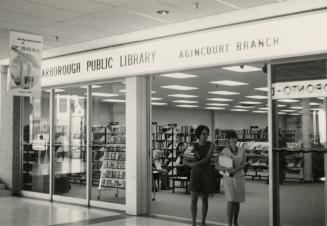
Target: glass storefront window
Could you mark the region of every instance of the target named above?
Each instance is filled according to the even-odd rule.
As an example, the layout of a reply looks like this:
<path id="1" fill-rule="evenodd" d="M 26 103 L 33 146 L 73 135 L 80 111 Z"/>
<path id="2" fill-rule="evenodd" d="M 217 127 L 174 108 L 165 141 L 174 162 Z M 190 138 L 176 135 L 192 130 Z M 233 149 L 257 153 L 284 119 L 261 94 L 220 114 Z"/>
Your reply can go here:
<path id="1" fill-rule="evenodd" d="M 55 96 L 54 117 L 54 179 L 54 194 L 65 196 L 86 199 L 86 177 L 87 169 L 86 146 L 86 121 L 87 117 L 86 110 L 86 89 L 79 87 L 72 87 L 60 90 L 56 90 Z"/>
<path id="2" fill-rule="evenodd" d="M 42 193 L 49 193 L 49 133 L 50 129 L 49 124 L 49 93 L 43 90 L 42 93 L 41 98 L 35 98 L 23 97 L 23 106 L 22 113 L 23 111 L 22 123 L 23 127 L 22 158 L 22 190 L 31 191 Z"/>
<path id="3" fill-rule="evenodd" d="M 99 86 L 92 86 L 92 115 L 91 120 L 92 134 L 91 138 L 92 162 L 92 171 L 91 196 L 92 200 L 96 200 L 114 203 L 125 204 L 126 200 L 125 162 L 126 158 L 126 153 L 125 110 L 126 106 L 125 101 L 125 84 L 121 82 L 114 83 L 102 84 Z"/>

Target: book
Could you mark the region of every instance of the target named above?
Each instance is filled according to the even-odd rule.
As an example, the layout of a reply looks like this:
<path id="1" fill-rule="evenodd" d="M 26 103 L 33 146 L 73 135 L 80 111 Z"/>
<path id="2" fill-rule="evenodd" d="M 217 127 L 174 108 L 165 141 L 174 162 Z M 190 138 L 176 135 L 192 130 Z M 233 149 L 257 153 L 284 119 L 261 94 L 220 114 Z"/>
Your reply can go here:
<path id="1" fill-rule="evenodd" d="M 232 169 L 233 167 L 233 158 L 229 156 L 221 155 L 220 155 L 218 159 L 218 162 L 219 166 L 224 167 L 228 169 Z M 226 176 L 231 176 L 228 172 L 224 171 L 219 171 L 220 174 Z"/>

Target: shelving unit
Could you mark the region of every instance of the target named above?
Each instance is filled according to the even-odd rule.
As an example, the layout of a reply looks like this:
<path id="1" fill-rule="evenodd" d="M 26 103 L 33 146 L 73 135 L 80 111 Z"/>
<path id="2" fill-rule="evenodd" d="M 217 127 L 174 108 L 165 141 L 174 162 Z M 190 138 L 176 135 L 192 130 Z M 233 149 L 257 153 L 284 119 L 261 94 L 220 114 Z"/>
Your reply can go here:
<path id="1" fill-rule="evenodd" d="M 23 189 L 26 190 L 32 190 L 32 172 L 33 166 L 35 163 L 35 156 L 34 152 L 32 148 L 32 144 L 31 144 L 25 143 L 27 144 L 23 144 L 23 168 L 22 172 L 23 180 Z"/>

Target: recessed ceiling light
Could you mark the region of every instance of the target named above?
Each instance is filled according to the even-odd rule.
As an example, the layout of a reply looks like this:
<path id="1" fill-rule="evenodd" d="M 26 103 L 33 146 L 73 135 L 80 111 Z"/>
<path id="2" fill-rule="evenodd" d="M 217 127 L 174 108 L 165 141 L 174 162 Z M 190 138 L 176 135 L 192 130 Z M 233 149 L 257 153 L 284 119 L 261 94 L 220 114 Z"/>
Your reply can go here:
<path id="1" fill-rule="evenodd" d="M 191 108 L 197 108 L 200 106 L 196 105 L 175 105 L 178 107 Z"/>
<path id="2" fill-rule="evenodd" d="M 62 89 L 55 89 L 55 93 L 64 92 L 66 90 Z M 50 92 L 52 90 L 46 90 L 46 92 Z"/>
<path id="3" fill-rule="evenodd" d="M 222 85 L 229 86 L 237 86 L 248 85 L 248 83 L 241 82 L 228 80 L 223 80 L 219 81 L 212 81 L 209 83 Z"/>
<path id="4" fill-rule="evenodd" d="M 162 100 L 164 98 L 155 97 L 151 97 L 152 102 L 153 101 Z"/>
<path id="5" fill-rule="evenodd" d="M 212 106 L 227 106 L 230 104 L 220 103 L 208 103 L 205 105 Z"/>
<path id="6" fill-rule="evenodd" d="M 257 95 L 253 95 L 249 96 L 245 96 L 248 98 L 255 99 L 267 99 L 268 97 L 267 96 Z"/>
<path id="7" fill-rule="evenodd" d="M 230 111 L 244 112 L 248 111 L 250 110 L 244 109 L 230 109 Z"/>
<path id="8" fill-rule="evenodd" d="M 267 113 L 267 111 L 261 111 L 257 110 L 259 111 L 251 111 L 254 113 Z"/>
<path id="9" fill-rule="evenodd" d="M 118 99 L 105 99 L 101 101 L 106 102 L 114 102 L 121 103 L 126 102 L 126 100 Z"/>
<path id="10" fill-rule="evenodd" d="M 311 102 L 310 105 L 313 106 L 318 106 L 323 105 L 321 103 L 313 102 Z"/>
<path id="11" fill-rule="evenodd" d="M 242 66 L 238 66 L 224 67 L 221 69 L 231 71 L 243 73 L 246 72 L 261 71 L 263 69 L 255 67 L 246 65 L 240 65 Z"/>
<path id="12" fill-rule="evenodd" d="M 157 14 L 164 15 L 168 14 L 170 12 L 167 10 L 157 10 Z"/>
<path id="13" fill-rule="evenodd" d="M 234 108 L 241 108 L 248 109 L 256 107 L 254 106 L 250 106 L 252 105 L 247 106 L 241 105 L 235 105 Z"/>
<path id="14" fill-rule="evenodd" d="M 278 112 L 278 115 L 286 115 L 288 113 L 284 112 Z"/>
<path id="15" fill-rule="evenodd" d="M 276 106 L 281 107 L 286 107 L 288 105 L 279 104 Z"/>
<path id="16" fill-rule="evenodd" d="M 111 97 L 118 96 L 118 94 L 107 93 L 103 93 L 93 92 L 92 93 L 93 96 L 104 97 Z"/>
<path id="17" fill-rule="evenodd" d="M 155 105 L 167 105 L 167 103 L 159 102 L 153 102 L 150 104 Z"/>
<path id="18" fill-rule="evenodd" d="M 185 90 L 183 91 L 188 90 L 195 90 L 199 88 L 186 86 L 176 85 L 169 85 L 167 86 L 161 86 L 161 88 L 169 89 L 178 90 Z"/>
<path id="19" fill-rule="evenodd" d="M 205 107 L 205 109 L 212 110 L 222 110 L 227 108 L 217 107 Z"/>
<path id="20" fill-rule="evenodd" d="M 167 96 L 173 97 L 184 98 L 194 98 L 199 97 L 195 95 L 181 94 L 171 94 Z"/>
<path id="21" fill-rule="evenodd" d="M 236 95 L 241 94 L 237 92 L 223 91 L 209 91 L 211 92 L 207 92 L 211 94 L 224 95 Z"/>
<path id="22" fill-rule="evenodd" d="M 286 112 L 296 112 L 296 110 L 286 109 L 285 110 L 281 110 L 281 111 Z"/>
<path id="23" fill-rule="evenodd" d="M 300 106 L 292 106 L 289 108 L 294 109 L 302 109 L 302 107 Z"/>
<path id="24" fill-rule="evenodd" d="M 240 101 L 242 102 L 238 102 L 242 104 L 247 104 L 251 105 L 255 104 L 254 105 L 258 104 L 262 104 L 262 102 L 248 101 Z"/>
<path id="25" fill-rule="evenodd" d="M 92 85 L 91 88 L 93 89 L 97 88 L 101 88 L 103 86 L 97 85 Z M 88 86 L 80 86 L 80 88 L 87 89 Z"/>
<path id="26" fill-rule="evenodd" d="M 171 73 L 167 74 L 162 74 L 159 76 L 171 78 L 182 79 L 191 78 L 198 77 L 198 75 L 195 75 L 183 73 Z"/>
<path id="27" fill-rule="evenodd" d="M 187 104 L 198 103 L 198 101 L 186 100 L 176 100 L 172 102 L 179 103 L 186 103 Z"/>
<path id="28" fill-rule="evenodd" d="M 267 92 L 268 91 L 268 87 L 262 87 L 258 88 L 253 88 L 256 90 Z"/>
<path id="29" fill-rule="evenodd" d="M 126 89 L 122 89 L 124 90 L 118 90 L 121 92 L 126 93 Z"/>
<path id="30" fill-rule="evenodd" d="M 257 109 L 267 111 L 269 109 L 265 107 L 263 108 L 259 108 Z"/>
<path id="31" fill-rule="evenodd" d="M 233 101 L 233 99 L 221 98 L 207 98 L 207 100 L 214 101 L 219 101 L 226 102 Z"/>
<path id="32" fill-rule="evenodd" d="M 290 99 L 281 99 L 277 101 L 287 103 L 291 103 L 300 102 L 298 100 Z"/>
<path id="33" fill-rule="evenodd" d="M 289 115 L 296 116 L 300 116 L 302 114 L 296 113 L 292 113 Z"/>

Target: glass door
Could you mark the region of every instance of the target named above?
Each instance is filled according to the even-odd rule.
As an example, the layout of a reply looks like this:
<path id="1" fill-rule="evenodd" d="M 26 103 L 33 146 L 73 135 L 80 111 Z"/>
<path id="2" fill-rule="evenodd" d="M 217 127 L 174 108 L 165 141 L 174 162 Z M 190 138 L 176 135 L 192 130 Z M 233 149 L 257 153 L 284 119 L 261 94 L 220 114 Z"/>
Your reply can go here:
<path id="1" fill-rule="evenodd" d="M 325 208 L 326 203 L 325 192 L 326 192 L 325 177 L 326 170 L 325 164 L 327 143 L 326 136 L 326 103 L 327 89 L 326 60 L 318 60 L 312 61 L 289 63 L 273 65 L 271 69 L 272 90 L 273 148 L 273 159 L 274 173 L 273 184 L 275 197 L 274 202 L 275 217 L 276 221 L 274 225 L 307 226 L 320 226 L 325 225 Z"/>

